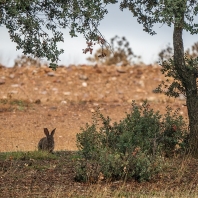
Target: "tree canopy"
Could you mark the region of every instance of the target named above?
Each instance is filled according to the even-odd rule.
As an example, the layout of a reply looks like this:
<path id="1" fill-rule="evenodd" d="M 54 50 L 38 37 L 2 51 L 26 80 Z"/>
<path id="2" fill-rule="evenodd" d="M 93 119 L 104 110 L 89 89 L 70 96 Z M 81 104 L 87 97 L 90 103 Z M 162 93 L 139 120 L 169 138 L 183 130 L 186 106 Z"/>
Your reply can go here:
<path id="1" fill-rule="evenodd" d="M 182 28 L 187 31 L 188 31 L 192 34 L 194 34 L 198 33 L 198 22 L 196 25 L 194 22 L 194 18 L 198 13 L 198 1 L 196 0 L 142 0 L 123 0 L 120 4 L 120 9 L 122 10 L 127 8 L 128 9 L 132 12 L 134 17 L 137 17 L 137 21 L 144 26 L 144 31 L 145 31 L 151 34 L 152 35 L 156 34 L 156 33 L 153 29 L 154 24 L 160 23 L 161 24 L 165 24 L 169 26 L 176 24 L 182 25 Z M 179 22 L 183 16 L 183 12 L 184 14 L 184 22 L 183 24 L 179 23 Z"/>
<path id="2" fill-rule="evenodd" d="M 83 34 L 86 40 L 97 40 L 98 35 L 102 37 L 98 29 L 101 21 L 108 12 L 106 5 L 118 3 L 117 0 L 49 0 L 0 0 L 0 25 L 5 25 L 10 35 L 11 40 L 17 44 L 17 50 L 21 48 L 24 55 L 32 55 L 38 58 L 47 58 L 51 63 L 51 68 L 56 68 L 56 63 L 59 59 L 59 55 L 63 53 L 63 49 L 57 49 L 57 42 L 64 42 L 63 34 L 61 31 L 62 28 L 69 28 L 71 37 L 76 37 L 78 33 Z M 165 24 L 169 26 L 173 24 L 178 24 L 182 25 L 182 28 L 188 31 L 192 34 L 198 33 L 198 23 L 194 24 L 194 17 L 198 12 L 198 4 L 197 0 L 124 0 L 120 2 L 120 10 L 128 9 L 132 12 L 134 17 L 137 17 L 138 22 L 143 25 L 145 31 L 152 35 L 157 34 L 153 29 L 154 24 L 158 23 Z M 181 17 L 183 17 L 182 12 L 185 18 L 183 24 L 179 23 Z"/>
<path id="3" fill-rule="evenodd" d="M 96 36 L 99 34 L 98 27 L 101 21 L 108 12 L 105 6 L 110 3 L 116 3 L 117 1 L 113 0 L 109 1 L 87 0 L 25 0 L 27 1 L 19 0 L 0 0 L 0 25 L 5 25 L 8 30 L 11 40 L 17 44 L 17 50 L 22 49 L 24 55 L 32 55 L 38 58 L 47 58 L 47 60 L 51 61 L 51 67 L 56 69 L 56 63 L 59 59 L 59 55 L 64 52 L 63 49 L 57 49 L 57 42 L 64 42 L 63 33 L 61 32 L 61 28 L 69 28 L 71 37 L 76 37 L 78 33 L 83 34 L 86 40 L 96 40 Z"/>

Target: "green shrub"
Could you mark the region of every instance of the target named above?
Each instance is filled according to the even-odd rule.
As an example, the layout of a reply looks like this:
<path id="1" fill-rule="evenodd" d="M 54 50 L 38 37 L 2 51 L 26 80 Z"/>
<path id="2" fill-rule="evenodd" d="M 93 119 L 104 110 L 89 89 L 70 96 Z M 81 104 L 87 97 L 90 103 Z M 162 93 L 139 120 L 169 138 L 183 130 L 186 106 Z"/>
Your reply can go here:
<path id="1" fill-rule="evenodd" d="M 167 113 L 163 116 L 149 108 L 149 104 L 145 101 L 142 106 L 138 106 L 134 101 L 132 104 L 132 111 L 122 120 L 118 123 L 116 122 L 110 125 L 111 121 L 110 117 L 105 118 L 98 110 L 94 115 L 92 125 L 86 124 L 85 128 L 82 128 L 82 133 L 77 134 L 77 143 L 79 160 L 76 169 L 76 179 L 80 181 L 98 181 L 101 177 L 108 180 L 123 179 L 129 179 L 134 178 L 139 181 L 148 180 L 155 174 L 160 171 L 162 161 L 163 157 L 169 157 L 184 150 L 186 146 L 184 139 L 186 138 L 187 134 L 186 126 L 182 116 L 178 115 L 178 109 L 173 114 L 171 108 L 167 107 Z"/>
<path id="2" fill-rule="evenodd" d="M 28 160 L 32 159 L 36 160 L 51 159 L 57 159 L 57 156 L 45 151 L 31 151 L 25 152 L 21 151 L 18 151 L 14 152 L 1 152 L 0 155 L 0 160 Z"/>

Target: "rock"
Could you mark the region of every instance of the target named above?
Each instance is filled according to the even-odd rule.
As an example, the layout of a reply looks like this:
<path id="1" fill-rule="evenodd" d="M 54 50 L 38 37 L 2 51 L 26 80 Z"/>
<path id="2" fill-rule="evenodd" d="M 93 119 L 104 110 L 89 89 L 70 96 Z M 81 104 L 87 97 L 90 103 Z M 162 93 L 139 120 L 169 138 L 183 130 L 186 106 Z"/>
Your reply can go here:
<path id="1" fill-rule="evenodd" d="M 63 95 L 67 96 L 71 95 L 71 92 L 63 92 Z"/>
<path id="2" fill-rule="evenodd" d="M 48 72 L 47 75 L 51 77 L 55 76 L 54 72 Z"/>
<path id="3" fill-rule="evenodd" d="M 87 83 L 85 82 L 83 82 L 82 85 L 83 87 L 87 87 Z"/>
<path id="4" fill-rule="evenodd" d="M 138 93 L 142 93 L 147 94 L 147 92 L 145 90 L 137 88 L 136 91 Z"/>
<path id="5" fill-rule="evenodd" d="M 122 73 L 126 73 L 126 71 L 121 68 L 119 68 L 118 67 L 117 72 Z"/>
<path id="6" fill-rule="evenodd" d="M 48 109 L 52 110 L 57 110 L 57 107 L 55 106 L 53 106 Z"/>
<path id="7" fill-rule="evenodd" d="M 181 116 L 182 115 L 185 113 L 182 111 L 179 112 Z"/>
<path id="8" fill-rule="evenodd" d="M 15 76 L 14 74 L 10 74 L 9 76 L 12 80 Z"/>
<path id="9" fill-rule="evenodd" d="M 95 111 L 94 109 L 90 109 L 90 110 L 93 114 Z"/>
<path id="10" fill-rule="evenodd" d="M 55 92 L 58 92 L 58 88 L 54 87 L 51 89 Z"/>
<path id="11" fill-rule="evenodd" d="M 79 75 L 79 79 L 82 80 L 88 80 L 88 77 L 85 75 Z"/>
<path id="12" fill-rule="evenodd" d="M 152 80 L 159 82 L 163 81 L 162 80 L 161 78 L 155 78 Z"/>
<path id="13" fill-rule="evenodd" d="M 64 100 L 62 101 L 61 102 L 62 105 L 67 104 L 67 101 Z"/>
<path id="14" fill-rule="evenodd" d="M 0 85 L 1 85 L 5 84 L 5 80 L 1 79 L 0 80 Z"/>
<path id="15" fill-rule="evenodd" d="M 139 80 L 134 83 L 143 88 L 145 87 L 145 85 L 144 81 L 140 80 Z"/>
<path id="16" fill-rule="evenodd" d="M 60 83 L 62 82 L 58 79 L 57 79 L 52 82 L 54 83 Z"/>
<path id="17" fill-rule="evenodd" d="M 35 102 L 35 104 L 40 104 L 41 102 L 40 98 L 39 100 L 38 98 Z"/>
<path id="18" fill-rule="evenodd" d="M 47 91 L 42 91 L 41 94 L 45 95 L 46 93 L 47 95 Z"/>
<path id="19" fill-rule="evenodd" d="M 14 88 L 19 87 L 19 84 L 13 84 L 10 86 Z"/>
<path id="20" fill-rule="evenodd" d="M 147 101 L 151 102 L 156 101 L 157 101 L 157 98 L 153 96 L 151 96 L 147 98 Z"/>
<path id="21" fill-rule="evenodd" d="M 118 94 L 122 94 L 125 93 L 121 90 L 118 90 L 117 92 Z"/>
<path id="22" fill-rule="evenodd" d="M 15 90 L 13 90 L 9 92 L 11 93 L 9 94 L 17 94 L 19 92 Z"/>
<path id="23" fill-rule="evenodd" d="M 134 99 L 129 99 L 128 98 L 127 103 L 131 104 L 133 100 Z"/>
<path id="24" fill-rule="evenodd" d="M 84 93 L 83 95 L 83 99 L 87 99 L 89 96 L 89 94 L 88 93 Z"/>
<path id="25" fill-rule="evenodd" d="M 37 74 L 37 70 L 33 70 L 32 72 L 32 76 L 33 75 Z"/>
<path id="26" fill-rule="evenodd" d="M 186 98 L 183 94 L 179 94 L 179 100 L 186 100 Z"/>
<path id="27" fill-rule="evenodd" d="M 102 71 L 98 68 L 96 68 L 95 71 L 97 73 L 102 73 Z"/>
<path id="28" fill-rule="evenodd" d="M 112 77 L 111 79 L 112 81 L 116 81 L 118 79 L 116 77 Z"/>

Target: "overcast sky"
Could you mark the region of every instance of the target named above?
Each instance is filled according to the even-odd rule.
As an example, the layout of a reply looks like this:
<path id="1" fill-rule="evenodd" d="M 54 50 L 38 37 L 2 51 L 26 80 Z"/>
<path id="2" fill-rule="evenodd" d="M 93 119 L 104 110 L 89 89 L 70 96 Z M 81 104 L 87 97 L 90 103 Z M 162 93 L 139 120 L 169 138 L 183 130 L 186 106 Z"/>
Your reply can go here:
<path id="1" fill-rule="evenodd" d="M 172 39 L 173 29 L 164 25 L 163 27 L 161 24 L 155 26 L 155 30 L 157 33 L 157 35 L 152 36 L 147 33 L 143 31 L 143 26 L 137 22 L 137 19 L 133 16 L 131 12 L 127 10 L 121 11 L 119 9 L 119 4 L 114 5 L 109 5 L 108 8 L 109 12 L 101 22 L 99 29 L 104 36 L 107 41 L 111 41 L 109 40 L 116 35 L 120 37 L 125 36 L 129 42 L 132 49 L 135 54 L 141 56 L 144 63 L 149 64 L 155 62 L 158 58 L 158 54 L 161 49 L 165 48 L 168 43 L 172 44 Z M 59 47 L 64 49 L 64 54 L 60 56 L 61 60 L 59 64 L 69 65 L 70 64 L 84 64 L 88 63 L 85 59 L 91 55 L 87 54 L 83 54 L 82 51 L 86 46 L 86 42 L 82 35 L 76 38 L 71 38 L 67 30 L 63 30 L 65 40 L 64 43 L 59 44 Z M 21 54 L 21 51 L 16 51 L 16 44 L 12 43 L 10 39 L 7 31 L 5 27 L 0 27 L 1 34 L 0 39 L 0 62 L 7 66 L 13 66 L 14 60 L 17 56 Z M 198 41 L 198 35 L 192 35 L 184 31 L 183 37 L 185 49 L 191 47 L 194 43 Z M 98 47 L 94 47 L 94 51 L 96 51 Z"/>

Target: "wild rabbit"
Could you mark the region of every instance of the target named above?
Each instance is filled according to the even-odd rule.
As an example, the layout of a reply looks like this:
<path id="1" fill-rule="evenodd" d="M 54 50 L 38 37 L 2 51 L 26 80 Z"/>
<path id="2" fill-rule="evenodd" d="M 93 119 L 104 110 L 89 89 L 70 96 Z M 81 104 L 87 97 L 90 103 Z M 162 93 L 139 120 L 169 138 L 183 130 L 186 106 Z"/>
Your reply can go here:
<path id="1" fill-rule="evenodd" d="M 56 128 L 52 130 L 51 134 L 49 134 L 49 132 L 47 128 L 44 128 L 44 132 L 46 136 L 47 137 L 44 137 L 39 141 L 38 146 L 38 150 L 44 150 L 49 152 L 52 153 L 54 149 L 54 143 L 55 145 L 54 140 L 54 136 L 53 138 Z"/>

